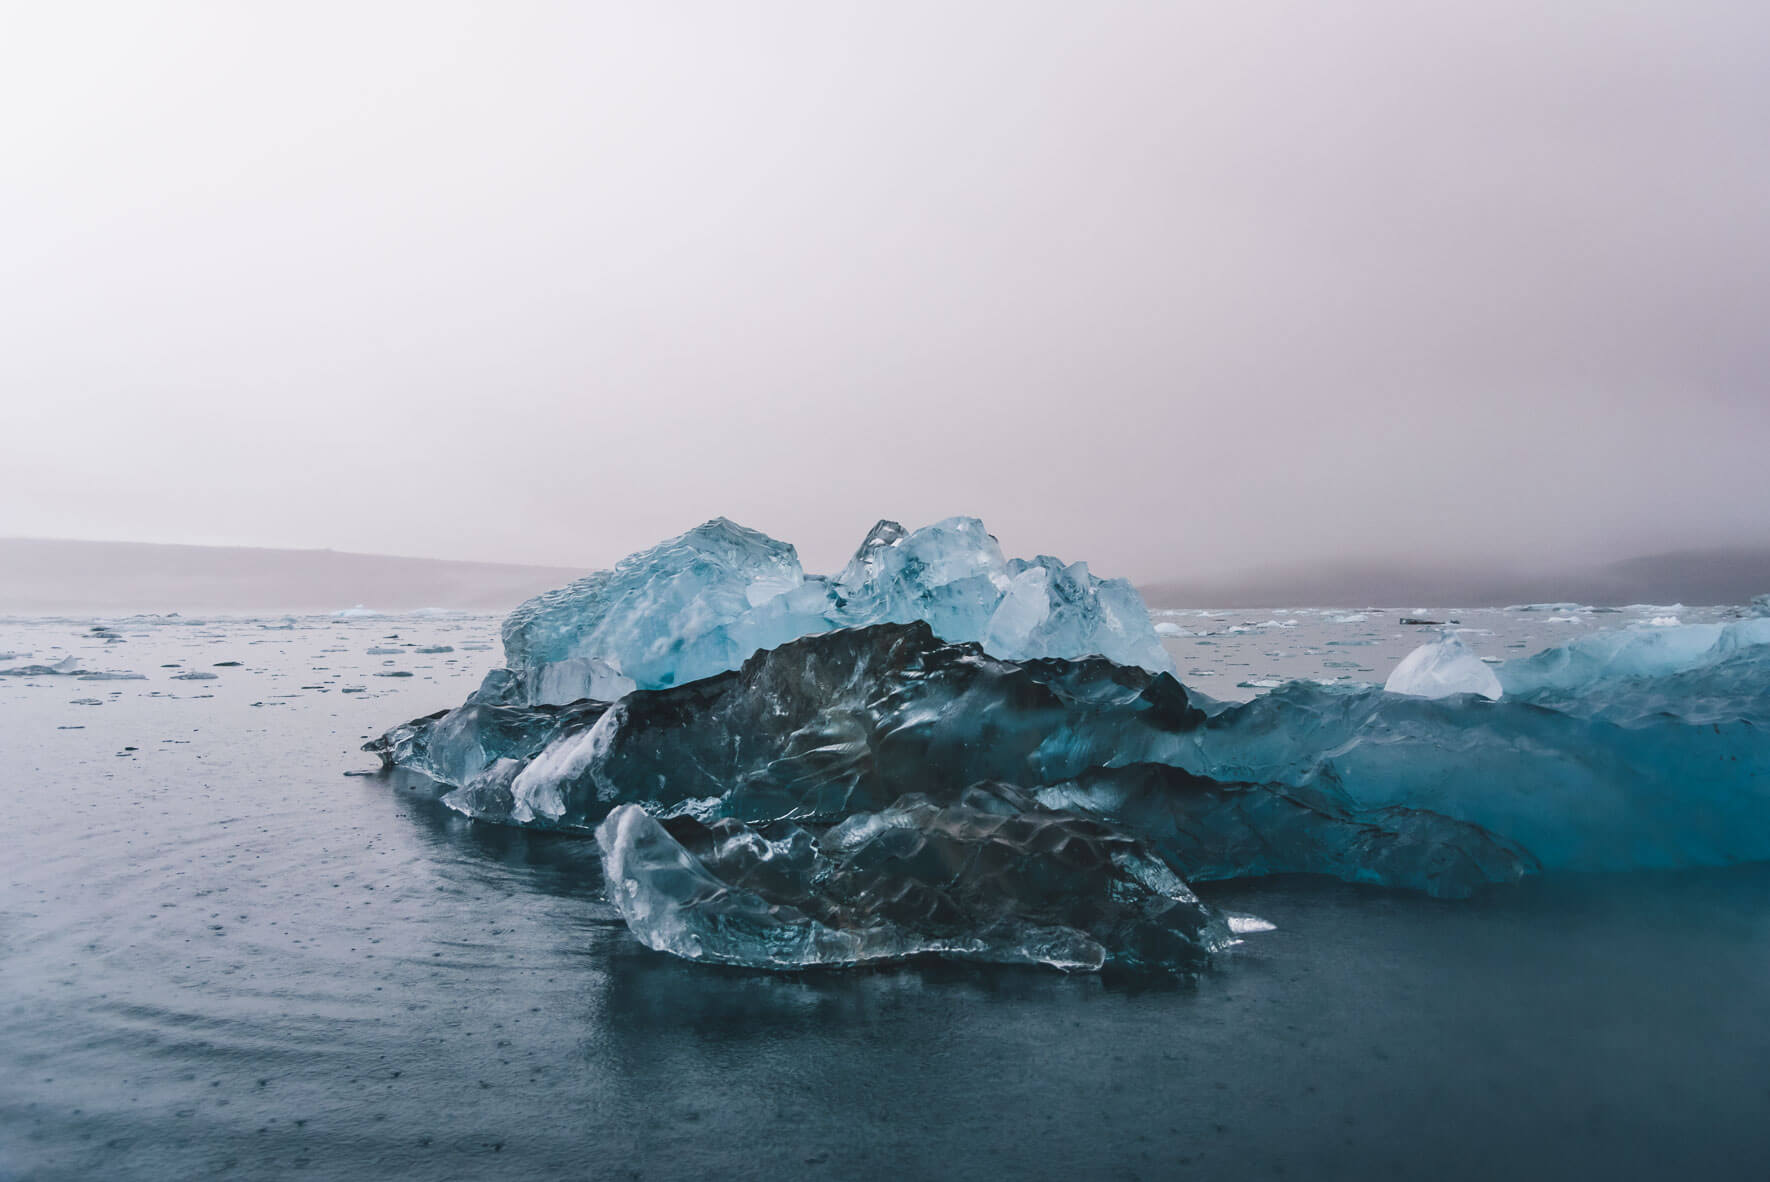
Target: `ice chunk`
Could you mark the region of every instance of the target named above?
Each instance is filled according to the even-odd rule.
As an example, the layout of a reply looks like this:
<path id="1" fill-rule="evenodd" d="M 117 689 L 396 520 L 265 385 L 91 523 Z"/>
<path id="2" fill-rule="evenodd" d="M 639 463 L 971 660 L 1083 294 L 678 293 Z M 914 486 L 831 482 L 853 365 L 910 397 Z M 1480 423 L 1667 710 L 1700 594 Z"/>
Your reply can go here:
<path id="1" fill-rule="evenodd" d="M 1770 618 L 1712 626 L 1585 635 L 1566 646 L 1496 668 L 1506 692 L 1500 701 L 1404 696 L 1369 686 L 1289 683 L 1241 705 L 1212 702 L 1165 676 L 1100 660 L 994 661 L 973 645 L 942 645 L 923 625 L 882 626 L 805 638 L 754 657 L 740 670 L 679 688 L 631 693 L 595 745 L 524 782 L 531 820 L 522 820 L 508 777 L 465 787 L 493 753 L 523 767 L 557 744 L 575 743 L 604 713 L 594 702 L 570 711 L 479 703 L 389 734 L 384 758 L 448 777 L 453 806 L 487 820 L 589 830 L 618 803 L 753 823 L 831 824 L 854 812 L 877 812 L 907 792 L 945 803 L 979 779 L 1017 784 L 1045 803 L 1126 826 L 1192 880 L 1300 870 L 1456 896 L 1536 868 L 1605 869 L 1715 865 L 1770 857 L 1770 747 Z"/>
<path id="2" fill-rule="evenodd" d="M 1132 828 L 1186 873 L 1218 878 L 1262 873 L 1313 872 L 1455 895 L 1527 872 L 1535 862 L 1482 830 L 1445 817 L 1361 811 L 1338 795 L 1214 778 L 1194 766 L 1211 719 L 1172 677 L 1102 660 L 998 662 L 971 645 L 946 645 L 921 621 L 806 637 L 753 657 L 741 669 L 686 686 L 630 694 L 611 709 L 585 702 L 566 709 L 476 703 L 398 728 L 371 746 L 390 765 L 410 767 L 456 787 L 445 802 L 482 820 L 561 829 L 591 830 L 619 803 L 639 803 L 660 816 L 689 811 L 705 819 L 830 825 L 856 813 L 876 813 L 909 792 L 948 805 L 979 781 L 1018 784 L 1048 805 L 1116 822 L 1137 818 Z M 510 761 L 499 775 L 483 774 L 498 758 Z"/>
<path id="3" fill-rule="evenodd" d="M 806 635 L 879 623 L 925 621 L 944 639 L 980 641 L 991 654 L 1009 657 L 1077 657 L 1097 654 L 1154 671 L 1172 670 L 1139 595 L 1125 580 L 1096 578 L 1083 563 L 1065 564 L 1048 556 L 1007 561 L 993 537 L 974 518 L 952 518 L 912 532 L 890 521 L 875 526 L 844 570 L 833 578 L 804 575 L 794 547 L 720 518 L 517 608 L 504 625 L 505 653 L 518 699 L 529 704 L 561 704 L 579 697 L 615 697 L 633 688 L 655 689 L 686 683 L 734 668 L 750 655 Z"/>
<path id="4" fill-rule="evenodd" d="M 1237 913 L 1224 913 L 1224 917 L 1231 931 L 1237 934 L 1261 933 L 1276 930 L 1276 925 L 1260 917 Z"/>
<path id="5" fill-rule="evenodd" d="M 635 805 L 621 805 L 597 828 L 610 898 L 642 943 L 690 959 L 777 969 L 852 965 L 930 955 L 1081 970 L 1115 967 L 1182 973 L 1196 972 L 1240 933 L 1271 929 L 1250 917 L 1222 918 L 1203 905 L 1175 872 L 1128 834 L 1090 818 L 1042 807 L 1008 786 L 979 784 L 944 808 L 919 795 L 905 796 L 877 813 L 856 813 L 829 829 L 786 823 L 767 826 L 679 817 L 660 822 Z"/>
<path id="6" fill-rule="evenodd" d="M 41 676 L 76 676 L 85 672 L 80 665 L 79 659 L 74 656 L 69 656 L 49 664 L 36 664 L 14 667 L 0 670 L 0 676 L 18 676 L 22 677 Z"/>
<path id="7" fill-rule="evenodd" d="M 1681 625 L 1590 633 L 1525 659 L 1508 662 L 1499 669 L 1499 678 L 1508 695 L 1590 695 L 1606 688 L 1613 697 L 1625 679 L 1663 678 L 1716 667 L 1737 656 L 1750 657 L 1753 664 L 1770 663 L 1770 617 L 1754 617 L 1723 623 Z"/>
<path id="8" fill-rule="evenodd" d="M 752 652 L 831 626 L 823 615 L 829 599 L 821 588 L 807 588 L 794 548 L 721 517 L 566 586 L 523 603 L 504 621 L 503 636 L 507 663 L 528 703 L 561 703 L 600 677 L 622 677 L 641 687 L 656 688 L 693 681 L 734 667 Z M 563 676 L 547 679 L 546 668 L 559 662 L 575 662 Z"/>
<path id="9" fill-rule="evenodd" d="M 466 789 L 492 765 L 504 760 L 519 769 L 547 749 L 556 737 L 591 727 L 607 709 L 606 704 L 589 700 L 565 707 L 505 705 L 476 695 L 458 709 L 441 711 L 395 728 L 363 747 L 381 758 L 384 769 L 403 768 L 451 787 Z M 490 815 L 465 797 L 460 810 L 476 815 Z M 508 800 L 508 783 L 504 785 L 501 799 Z"/>
<path id="10" fill-rule="evenodd" d="M 600 834 L 616 902 L 642 940 L 696 959 L 796 967 L 939 954 L 1089 967 L 1121 963 L 1184 971 L 1236 927 L 1193 928 L 1183 882 L 1301 871 L 1455 897 L 1544 868 L 1602 871 L 1770 860 L 1770 616 L 1599 633 L 1490 670 L 1454 632 L 1405 659 L 1387 686 L 1287 682 L 1246 703 L 1217 702 L 1134 660 L 1060 654 L 1156 644 L 1146 611 L 1076 563 L 1006 560 L 980 525 L 960 519 L 912 533 L 884 522 L 835 580 L 803 575 L 791 548 L 725 522 L 710 525 L 520 609 L 506 626 L 510 668 L 493 671 L 463 706 L 397 727 L 371 746 L 388 765 L 434 778 L 448 807 L 489 822 Z M 941 638 L 938 630 L 978 632 L 969 642 Z"/>
<path id="11" fill-rule="evenodd" d="M 594 657 L 570 657 L 545 664 L 533 675 L 529 684 L 528 696 L 533 701 L 543 703 L 568 703 L 584 699 L 613 701 L 638 688 L 633 679 L 625 676 L 606 662 Z"/>
<path id="12" fill-rule="evenodd" d="M 1387 692 L 1427 698 L 1441 698 L 1456 694 L 1472 693 L 1490 699 L 1499 699 L 1503 692 L 1498 676 L 1455 633 L 1446 632 L 1440 640 L 1420 646 L 1403 659 L 1389 677 L 1384 687 Z"/>

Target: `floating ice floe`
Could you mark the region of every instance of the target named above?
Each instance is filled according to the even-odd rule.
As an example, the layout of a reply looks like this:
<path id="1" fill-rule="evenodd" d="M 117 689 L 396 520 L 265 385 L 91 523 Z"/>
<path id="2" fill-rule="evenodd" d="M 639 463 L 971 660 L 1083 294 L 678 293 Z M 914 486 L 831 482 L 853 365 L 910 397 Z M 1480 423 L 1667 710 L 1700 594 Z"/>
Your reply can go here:
<path id="1" fill-rule="evenodd" d="M 88 672 L 80 666 L 79 658 L 72 656 L 68 656 L 52 663 L 41 663 L 14 667 L 0 670 L 0 676 L 16 676 L 20 677 L 43 676 L 73 676 Z"/>
<path id="2" fill-rule="evenodd" d="M 1242 931 L 1195 900 L 1185 882 L 1300 871 L 1454 897 L 1544 869 L 1602 870 L 1711 865 L 1770 857 L 1770 617 L 1580 635 L 1568 644 L 1490 667 L 1453 632 L 1407 656 L 1385 686 L 1288 681 L 1243 704 L 1223 703 L 1180 685 L 1134 590 L 1054 561 L 1008 562 L 976 521 L 956 518 L 919 532 L 882 524 L 839 577 L 804 576 L 790 547 L 720 520 L 519 608 L 505 624 L 507 668 L 493 671 L 465 704 L 398 726 L 368 746 L 389 766 L 427 776 L 448 808 L 487 822 L 598 835 L 611 898 L 642 942 L 693 959 L 779 968 L 854 964 L 928 954 L 1056 965 L 1192 972 Z"/>

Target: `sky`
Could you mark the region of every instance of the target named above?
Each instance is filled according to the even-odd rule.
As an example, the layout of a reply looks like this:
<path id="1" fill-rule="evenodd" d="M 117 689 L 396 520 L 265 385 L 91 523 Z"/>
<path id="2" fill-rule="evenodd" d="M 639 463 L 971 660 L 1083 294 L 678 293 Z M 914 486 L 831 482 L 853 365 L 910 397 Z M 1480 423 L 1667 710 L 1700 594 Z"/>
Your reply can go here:
<path id="1" fill-rule="evenodd" d="M 1087 558 L 1098 572 L 1152 579 L 1362 555 L 1541 563 L 1770 539 L 1770 5 L 1748 2 L 1218 3 L 303 3 L 11 5 L 0 50 L 0 535 L 310 547 L 591 567 L 721 514 L 797 543 L 810 569 L 837 567 L 875 520 L 981 515 L 1011 553 Z"/>

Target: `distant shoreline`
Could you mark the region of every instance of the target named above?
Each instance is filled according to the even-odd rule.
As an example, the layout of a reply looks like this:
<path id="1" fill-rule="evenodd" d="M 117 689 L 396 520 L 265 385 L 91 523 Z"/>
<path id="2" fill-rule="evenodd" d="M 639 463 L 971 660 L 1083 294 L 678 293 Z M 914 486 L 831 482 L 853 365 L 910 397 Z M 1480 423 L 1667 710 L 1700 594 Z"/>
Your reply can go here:
<path id="1" fill-rule="evenodd" d="M 398 557 L 329 551 L 0 538 L 0 614 L 31 615 L 102 613 L 328 614 L 360 605 L 379 612 L 401 613 L 427 609 L 502 612 L 535 595 L 588 573 L 578 569 Z"/>
<path id="2" fill-rule="evenodd" d="M 312 550 L 0 538 L 0 615 L 162 614 L 325 615 L 359 606 L 388 615 L 434 610 L 503 613 L 530 597 L 589 573 L 585 569 L 443 560 Z M 1274 609 L 1289 607 L 1466 607 L 1565 602 L 1612 608 L 1637 604 L 1732 605 L 1770 590 L 1770 547 L 1695 550 L 1639 557 L 1599 566 L 1532 572 L 1375 562 L 1261 570 L 1236 577 L 1145 581 L 1138 586 L 1150 608 Z"/>

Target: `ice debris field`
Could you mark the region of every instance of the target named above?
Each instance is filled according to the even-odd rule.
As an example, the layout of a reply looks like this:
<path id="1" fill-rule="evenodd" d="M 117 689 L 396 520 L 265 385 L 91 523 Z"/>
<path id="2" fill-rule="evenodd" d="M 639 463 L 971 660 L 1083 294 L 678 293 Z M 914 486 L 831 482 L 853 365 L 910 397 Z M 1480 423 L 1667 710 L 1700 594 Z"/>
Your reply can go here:
<path id="1" fill-rule="evenodd" d="M 1052 558 L 1008 559 L 978 520 L 957 517 L 913 532 L 882 521 L 839 574 L 805 575 L 791 546 L 720 518 L 517 608 L 502 624 L 504 660 L 461 705 L 401 724 L 367 745 L 397 782 L 482 822 L 595 835 L 609 898 L 640 942 L 687 959 L 773 969 L 858 965 L 924 956 L 1187 975 L 1268 924 L 1208 907 L 1188 883 L 1292 872 L 1456 897 L 1540 871 L 1703 867 L 1769 858 L 1770 599 L 1735 608 L 1550 604 L 1476 610 L 1149 611 L 1131 585 Z"/>

